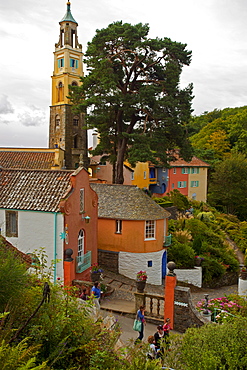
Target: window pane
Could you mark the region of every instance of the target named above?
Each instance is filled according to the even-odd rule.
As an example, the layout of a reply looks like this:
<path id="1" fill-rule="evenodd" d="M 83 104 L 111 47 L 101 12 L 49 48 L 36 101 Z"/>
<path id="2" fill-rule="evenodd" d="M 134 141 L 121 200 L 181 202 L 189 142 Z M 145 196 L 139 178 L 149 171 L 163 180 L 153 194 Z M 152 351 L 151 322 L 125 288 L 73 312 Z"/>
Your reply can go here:
<path id="1" fill-rule="evenodd" d="M 153 220 L 148 220 L 150 221 L 146 221 L 145 234 L 145 238 L 147 239 L 156 237 L 155 236 L 155 221 Z"/>

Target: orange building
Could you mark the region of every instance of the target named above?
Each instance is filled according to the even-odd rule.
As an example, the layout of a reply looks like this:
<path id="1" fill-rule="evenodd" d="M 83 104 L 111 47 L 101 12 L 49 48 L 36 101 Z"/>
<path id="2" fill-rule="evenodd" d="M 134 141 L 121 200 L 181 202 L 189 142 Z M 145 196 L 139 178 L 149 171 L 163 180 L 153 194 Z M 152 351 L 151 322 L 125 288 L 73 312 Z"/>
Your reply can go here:
<path id="1" fill-rule="evenodd" d="M 167 235 L 168 229 L 168 221 L 169 213 L 156 203 L 140 189 L 136 186 L 124 185 L 116 185 L 95 183 L 90 185 L 98 195 L 99 200 L 98 223 L 98 260 L 101 265 L 129 277 L 134 278 L 139 270 L 143 270 L 147 271 L 148 277 L 148 282 L 154 284 L 161 284 L 163 276 L 166 274 L 166 249 L 169 239 Z"/>

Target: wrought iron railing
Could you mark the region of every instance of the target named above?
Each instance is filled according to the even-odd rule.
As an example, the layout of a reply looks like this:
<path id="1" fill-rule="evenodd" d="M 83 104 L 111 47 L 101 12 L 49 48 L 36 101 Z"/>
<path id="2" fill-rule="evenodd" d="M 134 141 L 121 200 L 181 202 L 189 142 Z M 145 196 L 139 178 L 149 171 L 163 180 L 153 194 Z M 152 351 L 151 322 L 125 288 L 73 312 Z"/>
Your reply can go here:
<path id="1" fill-rule="evenodd" d="M 76 273 L 81 273 L 87 269 L 91 266 L 91 251 L 88 251 L 87 253 L 81 256 L 76 257 Z"/>

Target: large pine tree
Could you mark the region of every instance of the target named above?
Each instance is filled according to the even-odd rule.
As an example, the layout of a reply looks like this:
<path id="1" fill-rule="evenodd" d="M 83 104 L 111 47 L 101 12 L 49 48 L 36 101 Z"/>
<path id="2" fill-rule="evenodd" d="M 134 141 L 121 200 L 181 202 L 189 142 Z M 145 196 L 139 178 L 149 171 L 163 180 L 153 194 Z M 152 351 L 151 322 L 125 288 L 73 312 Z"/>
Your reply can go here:
<path id="1" fill-rule="evenodd" d="M 186 159 L 191 157 L 191 148 L 187 138 L 185 126 L 191 116 L 192 85 L 180 90 L 179 84 L 183 65 L 189 65 L 191 60 L 191 52 L 186 50 L 186 44 L 171 41 L 169 38 L 148 39 L 149 25 L 140 23 L 135 25 L 119 22 L 115 22 L 104 29 L 96 31 L 96 34 L 88 46 L 85 56 L 85 61 L 87 65 L 88 75 L 82 78 L 82 86 L 72 88 L 71 99 L 77 111 L 85 111 L 88 128 L 96 128 L 100 137 L 100 142 L 94 154 L 108 153 L 108 158 L 116 169 L 115 183 L 123 183 L 123 164 L 126 159 L 133 165 L 138 161 L 150 161 L 166 165 L 169 160 L 167 153 L 170 149 L 180 148 L 180 155 Z"/>

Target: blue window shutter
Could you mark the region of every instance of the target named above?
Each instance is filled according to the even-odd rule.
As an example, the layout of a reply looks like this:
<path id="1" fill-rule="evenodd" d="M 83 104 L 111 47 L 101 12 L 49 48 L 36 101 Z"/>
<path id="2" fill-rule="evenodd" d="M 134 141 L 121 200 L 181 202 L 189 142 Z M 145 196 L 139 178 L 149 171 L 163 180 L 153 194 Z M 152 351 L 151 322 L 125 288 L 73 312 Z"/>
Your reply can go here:
<path id="1" fill-rule="evenodd" d="M 78 67 L 78 60 L 76 60 L 76 70 Z"/>
<path id="2" fill-rule="evenodd" d="M 188 174 L 190 174 L 190 168 L 188 168 Z"/>
<path id="3" fill-rule="evenodd" d="M 70 59 L 70 67 L 72 67 L 72 59 Z"/>
<path id="4" fill-rule="evenodd" d="M 198 188 L 199 185 L 199 181 L 196 181 L 196 185 Z"/>
<path id="5" fill-rule="evenodd" d="M 186 189 L 187 185 L 187 182 L 185 180 L 184 182 L 184 186 Z"/>
<path id="6" fill-rule="evenodd" d="M 58 62 L 58 68 L 60 68 L 60 60 L 56 61 Z"/>
<path id="7" fill-rule="evenodd" d="M 193 187 L 193 181 L 191 181 L 191 187 Z"/>

